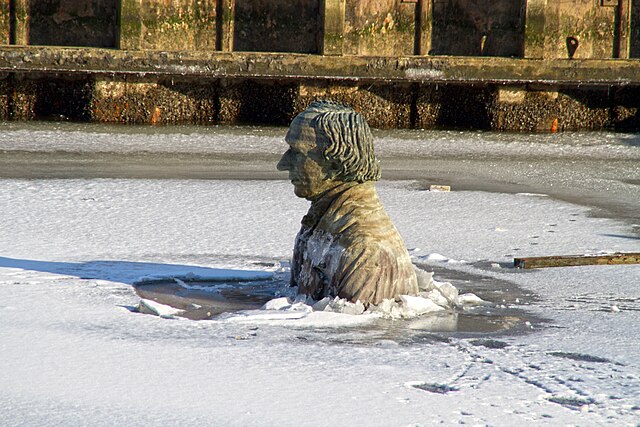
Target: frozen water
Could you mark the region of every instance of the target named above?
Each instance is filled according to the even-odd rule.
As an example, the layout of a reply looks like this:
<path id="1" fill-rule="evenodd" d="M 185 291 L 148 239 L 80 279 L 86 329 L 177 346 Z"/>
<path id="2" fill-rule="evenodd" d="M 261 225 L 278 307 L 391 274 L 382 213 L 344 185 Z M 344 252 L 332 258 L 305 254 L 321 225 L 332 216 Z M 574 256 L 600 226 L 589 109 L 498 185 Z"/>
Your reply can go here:
<path id="1" fill-rule="evenodd" d="M 638 207 L 638 136 L 599 134 L 530 137 L 506 135 L 425 132 L 382 136 L 383 165 L 403 165 L 410 180 L 380 182 L 380 195 L 419 267 L 433 270 L 436 283 L 452 282 L 463 300 L 469 291 L 490 303 L 459 312 L 443 311 L 411 319 L 375 321 L 376 317 L 320 311 L 258 310 L 272 295 L 242 316 L 200 321 L 135 314 L 129 311 L 141 301 L 132 284 L 144 277 L 178 277 L 189 286 L 189 277 L 221 277 L 231 271 L 266 278 L 285 274 L 295 234 L 308 205 L 294 196 L 287 182 L 276 180 L 97 179 L 74 174 L 75 179 L 2 179 L 0 185 L 0 425 L 345 425 L 422 425 L 462 423 L 482 425 L 636 425 L 640 411 L 640 294 L 640 266 L 593 266 L 523 271 L 510 268 L 513 256 L 638 251 L 638 234 L 623 206 Z M 8 159 L 28 145 L 46 160 L 46 140 L 52 139 L 51 151 L 68 139 L 69 150 L 103 150 L 103 144 L 137 145 L 129 152 L 191 150 L 189 141 L 200 139 L 197 150 L 211 150 L 210 130 L 218 140 L 277 157 L 278 130 L 268 130 L 264 139 L 242 129 L 225 134 L 223 130 L 112 129 L 65 126 L 36 129 L 13 123 L 1 129 L 0 175 L 7 177 Z M 455 170 L 458 182 L 490 180 L 492 192 L 471 191 L 478 186 L 453 186 L 451 193 L 426 192 L 424 182 L 451 176 L 430 171 Z M 497 324 L 483 332 L 459 332 L 490 310 L 502 312 Z M 249 176 L 271 157 L 242 157 L 238 172 Z M 387 153 L 404 145 L 426 160 L 418 165 Z M 558 200 L 558 196 L 589 189 L 597 199 L 581 197 L 578 204 Z M 605 216 L 594 216 L 587 205 L 600 203 L 618 206 Z M 504 329 L 505 322 L 520 323 L 523 310 L 532 321 Z M 456 153 L 438 157 L 448 147 Z M 16 166 L 37 168 L 27 161 Z M 510 191 L 497 193 L 503 183 Z"/>

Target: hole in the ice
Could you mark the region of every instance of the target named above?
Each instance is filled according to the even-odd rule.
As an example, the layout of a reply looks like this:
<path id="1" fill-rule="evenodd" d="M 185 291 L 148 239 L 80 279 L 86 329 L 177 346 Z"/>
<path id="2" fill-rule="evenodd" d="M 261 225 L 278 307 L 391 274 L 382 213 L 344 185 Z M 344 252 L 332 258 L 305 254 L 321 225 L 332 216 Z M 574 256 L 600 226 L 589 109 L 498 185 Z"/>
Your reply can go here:
<path id="1" fill-rule="evenodd" d="M 380 318 L 368 324 L 343 328 L 342 333 L 334 336 L 336 340 L 361 341 L 366 335 L 367 339 L 390 339 L 400 342 L 433 341 L 434 333 L 490 334 L 497 333 L 525 332 L 532 329 L 532 324 L 543 322 L 525 312 L 522 307 L 535 300 L 535 296 L 520 289 L 511 282 L 484 276 L 440 268 L 431 268 L 438 279 L 452 283 L 462 293 L 473 293 L 490 304 L 455 310 L 448 310 L 403 320 Z M 192 278 L 177 280 L 170 278 L 141 282 L 134 285 L 137 294 L 145 301 L 154 302 L 177 310 L 165 317 L 182 317 L 194 320 L 214 319 L 224 314 L 234 314 L 248 310 L 258 310 L 267 302 L 291 291 L 287 280 L 278 276 L 269 280 L 233 281 L 209 281 Z M 494 348 L 501 348 L 502 342 L 483 341 L 479 344 Z M 149 311 L 143 310 L 138 311 L 164 316 L 151 307 Z M 360 333 L 359 337 L 352 337 L 349 331 Z M 306 331 L 312 334 L 314 327 Z"/>
<path id="2" fill-rule="evenodd" d="M 150 300 L 182 311 L 175 315 L 193 320 L 202 320 L 214 318 L 225 313 L 259 309 L 267 302 L 275 297 L 279 287 L 276 280 L 236 281 L 229 282 L 213 281 L 181 280 L 182 284 L 171 278 L 140 282 L 134 285 L 137 294 L 145 300 Z"/>

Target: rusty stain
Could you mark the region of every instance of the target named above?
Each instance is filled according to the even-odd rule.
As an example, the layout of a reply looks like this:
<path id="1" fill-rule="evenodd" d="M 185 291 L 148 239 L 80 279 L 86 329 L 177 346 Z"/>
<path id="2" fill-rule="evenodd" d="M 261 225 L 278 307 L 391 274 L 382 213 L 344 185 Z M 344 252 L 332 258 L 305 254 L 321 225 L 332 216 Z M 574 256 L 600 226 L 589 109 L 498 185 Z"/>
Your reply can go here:
<path id="1" fill-rule="evenodd" d="M 150 119 L 150 124 L 155 125 L 157 125 L 160 119 L 161 115 L 161 110 L 160 108 L 156 106 L 154 109 Z"/>

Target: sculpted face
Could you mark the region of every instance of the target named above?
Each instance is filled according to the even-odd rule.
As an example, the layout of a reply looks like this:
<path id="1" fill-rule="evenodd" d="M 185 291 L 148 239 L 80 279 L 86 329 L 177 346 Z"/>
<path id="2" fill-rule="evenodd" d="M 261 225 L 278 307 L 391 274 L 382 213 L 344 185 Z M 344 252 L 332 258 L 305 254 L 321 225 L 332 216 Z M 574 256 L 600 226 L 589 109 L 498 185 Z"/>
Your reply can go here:
<path id="1" fill-rule="evenodd" d="M 310 122 L 316 114 L 303 113 L 297 116 L 291 124 L 285 139 L 290 148 L 284 153 L 276 168 L 281 171 L 288 171 L 290 180 L 294 186 L 294 192 L 296 196 L 310 200 L 315 200 L 331 189 L 340 184 L 340 182 L 328 177 L 326 161 L 321 153 L 316 141 L 316 133 Z"/>

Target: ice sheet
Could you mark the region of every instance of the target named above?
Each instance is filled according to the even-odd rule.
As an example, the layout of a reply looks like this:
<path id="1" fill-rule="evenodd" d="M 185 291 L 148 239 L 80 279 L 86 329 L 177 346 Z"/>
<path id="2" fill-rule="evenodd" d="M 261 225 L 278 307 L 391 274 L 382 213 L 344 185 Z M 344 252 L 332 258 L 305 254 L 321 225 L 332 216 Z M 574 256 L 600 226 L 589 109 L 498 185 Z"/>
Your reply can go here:
<path id="1" fill-rule="evenodd" d="M 393 328 L 421 327 L 401 319 L 386 331 L 367 329 L 372 317 L 317 311 L 297 318 L 196 321 L 162 318 L 130 312 L 140 300 L 130 285 L 142 277 L 193 274 L 207 276 L 233 269 L 272 275 L 289 256 L 307 203 L 294 197 L 289 184 L 282 181 L 78 180 L 1 180 L 0 189 L 0 425 L 297 425 L 422 425 L 463 423 L 482 425 L 636 425 L 640 411 L 640 319 L 640 266 L 605 266 L 519 271 L 508 266 L 514 256 L 639 251 L 638 238 L 628 223 L 590 216 L 586 208 L 531 194 L 520 195 L 457 191 L 438 193 L 423 191 L 413 182 L 381 182 L 380 195 L 417 263 L 509 281 L 539 296 L 525 309 L 550 320 L 523 335 L 427 333 L 409 344 L 398 339 Z M 445 326 L 452 318 L 425 316 L 423 322 Z M 294 311 L 278 315 L 295 317 Z"/>

